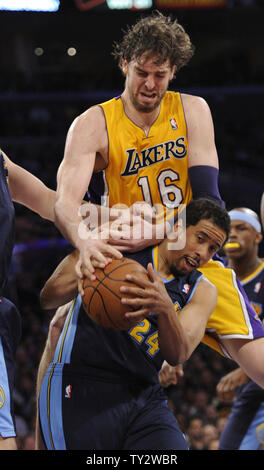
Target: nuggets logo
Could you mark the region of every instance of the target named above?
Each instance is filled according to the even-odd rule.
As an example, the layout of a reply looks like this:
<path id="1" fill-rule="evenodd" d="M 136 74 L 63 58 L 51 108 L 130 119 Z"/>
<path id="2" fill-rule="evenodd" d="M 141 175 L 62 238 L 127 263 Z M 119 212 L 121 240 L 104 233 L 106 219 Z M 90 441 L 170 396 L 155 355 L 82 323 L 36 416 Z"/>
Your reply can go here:
<path id="1" fill-rule="evenodd" d="M 4 391 L 0 385 L 0 408 L 2 408 L 4 404 L 5 400 L 5 396 Z"/>

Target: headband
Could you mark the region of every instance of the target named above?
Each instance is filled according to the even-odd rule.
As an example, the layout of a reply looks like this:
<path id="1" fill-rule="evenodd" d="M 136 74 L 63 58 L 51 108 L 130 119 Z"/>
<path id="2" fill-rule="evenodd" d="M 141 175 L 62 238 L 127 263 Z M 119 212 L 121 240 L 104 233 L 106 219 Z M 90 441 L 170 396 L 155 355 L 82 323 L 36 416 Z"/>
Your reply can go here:
<path id="1" fill-rule="evenodd" d="M 240 220 L 245 222 L 251 225 L 256 231 L 261 233 L 261 226 L 260 222 L 256 220 L 253 216 L 247 213 L 241 211 L 235 210 L 231 210 L 229 213 L 230 219 L 233 220 Z"/>

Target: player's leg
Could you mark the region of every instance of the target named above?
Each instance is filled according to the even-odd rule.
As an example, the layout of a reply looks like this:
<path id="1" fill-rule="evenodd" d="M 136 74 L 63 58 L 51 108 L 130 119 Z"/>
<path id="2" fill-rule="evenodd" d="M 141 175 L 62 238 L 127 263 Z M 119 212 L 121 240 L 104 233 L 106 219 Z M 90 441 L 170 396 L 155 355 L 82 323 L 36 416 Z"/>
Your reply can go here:
<path id="1" fill-rule="evenodd" d="M 98 379 L 94 377 L 95 371 L 86 368 L 82 370 L 77 367 L 66 364 L 51 364 L 42 382 L 39 399 L 39 408 L 41 428 L 47 450 L 118 450 L 122 448 L 123 437 L 126 429 L 126 421 L 130 406 L 130 398 L 125 384 L 107 382 L 103 374 Z"/>
<path id="2" fill-rule="evenodd" d="M 171 409 L 168 407 L 167 402 L 163 393 L 159 388 L 155 386 L 152 392 L 146 391 L 142 397 L 137 401 L 138 407 L 131 416 L 131 421 L 123 448 L 125 450 L 188 450 L 188 445 L 186 440 Z"/>
<path id="3" fill-rule="evenodd" d="M 240 450 L 244 449 L 251 450 L 257 450 L 261 444 L 261 432 L 259 432 L 259 436 L 257 436 L 257 431 L 260 430 L 261 424 L 264 429 L 264 390 L 252 381 L 250 381 L 238 391 L 237 398 L 232 408 L 232 410 L 227 423 L 220 437 L 219 450 Z"/>
<path id="4" fill-rule="evenodd" d="M 53 318 L 50 323 L 48 336 L 47 340 L 41 359 L 38 369 L 36 391 L 37 401 L 38 404 L 38 400 L 41 384 L 49 366 L 53 359 L 58 340 L 64 325 L 64 324 L 70 303 L 58 308 Z M 36 450 L 40 450 L 45 449 L 45 446 L 42 437 L 41 431 L 39 425 L 39 408 L 37 404 L 36 416 L 35 435 L 35 443 Z"/>
<path id="5" fill-rule="evenodd" d="M 12 396 L 14 384 L 15 364 L 15 353 L 20 338 L 21 328 L 21 318 L 14 304 L 6 299 L 2 298 L 0 300 L 0 450 L 13 450 L 17 448 L 16 443 L 16 435 L 14 415 Z"/>
<path id="6" fill-rule="evenodd" d="M 251 423 L 240 445 L 239 450 L 264 450 L 264 402 L 262 402 Z"/>

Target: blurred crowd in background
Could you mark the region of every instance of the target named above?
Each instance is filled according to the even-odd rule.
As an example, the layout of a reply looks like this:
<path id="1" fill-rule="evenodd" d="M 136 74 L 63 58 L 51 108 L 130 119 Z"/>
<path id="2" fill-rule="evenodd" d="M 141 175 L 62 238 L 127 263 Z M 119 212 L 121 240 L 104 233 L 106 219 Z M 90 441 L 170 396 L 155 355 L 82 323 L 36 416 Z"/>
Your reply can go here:
<path id="1" fill-rule="evenodd" d="M 190 21 L 198 56 L 177 78 L 171 87 L 203 96 L 209 103 L 214 120 L 216 141 L 220 162 L 220 190 L 228 209 L 238 206 L 247 206 L 258 212 L 263 188 L 264 161 L 263 156 L 264 132 L 263 128 L 264 92 L 263 82 L 264 74 L 260 25 L 260 16 L 258 11 L 243 8 L 244 14 L 239 9 L 237 25 L 233 22 L 235 17 L 231 8 L 226 12 L 180 12 L 178 16 L 183 19 L 186 30 Z M 34 67 L 7 67 L 0 77 L 1 112 L 0 145 L 10 158 L 37 176 L 52 189 L 56 189 L 56 173 L 62 157 L 67 130 L 75 117 L 90 106 L 113 97 L 123 87 L 123 78 L 108 52 L 109 44 L 101 33 L 97 43 L 92 46 L 87 38 L 86 52 L 77 60 L 86 66 L 74 66 L 68 57 L 61 61 L 54 60 L 55 54 L 69 24 L 69 18 L 65 17 L 65 29 L 60 33 L 51 27 L 47 47 L 54 48 L 50 58 L 34 57 Z M 54 312 L 42 310 L 39 303 L 40 290 L 59 262 L 71 249 L 54 226 L 16 204 L 16 241 L 7 296 L 17 304 L 21 312 L 23 324 L 22 336 L 16 359 L 15 413 L 20 448 L 26 450 L 34 449 L 35 410 L 35 390 L 37 369 L 47 336 L 49 322 Z M 192 449 L 217 449 L 219 437 L 233 404 L 220 403 L 216 395 L 216 386 L 220 378 L 235 367 L 234 363 L 201 344 L 184 367 L 184 375 L 175 386 L 167 388 L 169 403 L 178 419 Z M 228 6 L 255 6 L 262 9 L 262 1 L 233 0 Z M 124 27 L 129 14 L 117 13 L 118 23 L 115 27 L 111 22 L 111 33 Z M 24 51 L 40 44 L 40 36 L 34 41 L 20 44 Z M 90 28 L 96 28 L 94 13 L 87 29 L 87 35 L 92 35 Z M 18 38 L 28 37 L 20 24 L 17 30 Z M 0 24 L 7 29 L 6 16 L 0 13 Z M 83 17 L 76 14 L 76 23 L 83 25 Z M 105 28 L 110 19 L 105 15 L 102 19 Z M 15 33 L 10 41 L 15 48 Z M 6 57 L 1 63 L 9 64 Z M 40 21 L 39 30 L 44 27 Z M 2 44 L 0 54 L 4 53 Z"/>

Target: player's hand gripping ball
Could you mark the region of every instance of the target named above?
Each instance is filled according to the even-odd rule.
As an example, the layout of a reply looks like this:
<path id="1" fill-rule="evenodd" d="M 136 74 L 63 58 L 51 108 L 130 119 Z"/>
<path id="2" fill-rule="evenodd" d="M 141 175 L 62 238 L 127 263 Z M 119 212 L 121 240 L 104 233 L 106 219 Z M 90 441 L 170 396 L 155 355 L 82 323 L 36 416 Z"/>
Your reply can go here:
<path id="1" fill-rule="evenodd" d="M 126 274 L 130 274 L 148 277 L 145 268 L 135 261 L 124 257 L 120 260 L 113 259 L 104 269 L 96 268 L 95 273 L 96 279 L 92 281 L 86 277 L 83 282 L 83 288 L 84 294 L 82 298 L 83 305 L 86 312 L 91 319 L 100 326 L 116 330 L 127 330 L 139 321 L 138 320 L 134 323 L 123 315 L 132 310 L 129 306 L 121 303 L 122 295 L 120 291 L 120 286 L 136 286 L 133 283 L 125 279 Z M 127 299 L 130 296 L 126 294 Z"/>

